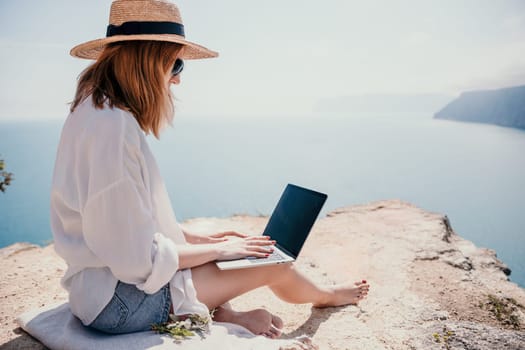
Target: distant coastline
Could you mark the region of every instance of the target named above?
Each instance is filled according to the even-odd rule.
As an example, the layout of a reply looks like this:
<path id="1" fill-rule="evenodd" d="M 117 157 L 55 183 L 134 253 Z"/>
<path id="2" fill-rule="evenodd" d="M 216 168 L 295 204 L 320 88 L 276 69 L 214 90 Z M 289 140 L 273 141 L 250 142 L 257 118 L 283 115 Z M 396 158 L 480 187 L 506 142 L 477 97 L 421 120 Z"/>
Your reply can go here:
<path id="1" fill-rule="evenodd" d="M 390 115 L 397 114 L 404 115 L 431 116 L 439 108 L 454 99 L 454 96 L 442 94 L 432 94 L 371 94 L 351 95 L 320 99 L 313 108 L 314 112 L 322 115 L 331 114 L 338 114 L 346 116 L 351 115 Z"/>
<path id="2" fill-rule="evenodd" d="M 457 98 L 448 104 L 434 115 L 435 119 L 444 119 L 468 122 L 485 123 L 508 127 L 516 128 L 525 130 L 525 86 L 518 86 L 492 90 L 483 90 L 464 92 Z"/>

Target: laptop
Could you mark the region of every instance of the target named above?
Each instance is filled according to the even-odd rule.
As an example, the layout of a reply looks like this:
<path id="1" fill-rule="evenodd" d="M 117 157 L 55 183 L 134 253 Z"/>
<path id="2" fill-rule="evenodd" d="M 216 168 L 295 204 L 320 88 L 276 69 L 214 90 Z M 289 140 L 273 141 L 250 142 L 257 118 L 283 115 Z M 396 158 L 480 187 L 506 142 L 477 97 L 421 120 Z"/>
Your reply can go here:
<path id="1" fill-rule="evenodd" d="M 288 184 L 285 189 L 272 214 L 263 233 L 265 235 L 276 241 L 274 248 L 274 252 L 268 257 L 263 258 L 249 257 L 234 260 L 216 261 L 218 268 L 222 270 L 238 269 L 277 264 L 295 261 L 303 245 L 327 198 L 326 194 L 318 192 L 292 184 Z"/>

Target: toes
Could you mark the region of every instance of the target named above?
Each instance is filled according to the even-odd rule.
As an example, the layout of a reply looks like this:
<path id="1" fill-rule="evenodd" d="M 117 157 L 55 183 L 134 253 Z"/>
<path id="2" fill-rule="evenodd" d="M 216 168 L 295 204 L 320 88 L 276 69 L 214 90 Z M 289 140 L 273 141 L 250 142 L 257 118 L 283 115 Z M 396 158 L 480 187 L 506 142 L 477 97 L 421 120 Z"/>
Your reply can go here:
<path id="1" fill-rule="evenodd" d="M 359 288 L 361 290 L 368 290 L 370 287 L 371 286 L 367 283 L 362 283 L 360 284 L 359 284 L 357 288 Z"/>
<path id="2" fill-rule="evenodd" d="M 279 330 L 281 330 L 282 329 L 284 324 L 281 318 L 277 316 L 272 314 L 272 325 Z"/>
<path id="3" fill-rule="evenodd" d="M 275 335 L 275 337 L 279 337 L 282 334 L 283 322 L 281 318 L 277 316 L 272 314 L 272 324 L 270 325 L 270 329 L 271 333 Z"/>
<path id="4" fill-rule="evenodd" d="M 268 338 L 274 339 L 278 338 L 281 334 L 281 330 L 279 329 L 278 329 L 272 325 L 271 325 L 269 330 L 261 334 L 262 335 Z"/>
<path id="5" fill-rule="evenodd" d="M 271 325 L 270 330 L 270 332 L 276 337 L 274 338 L 280 337 L 280 336 L 282 333 L 282 329 L 280 328 L 278 328 L 273 325 Z"/>
<path id="6" fill-rule="evenodd" d="M 367 291 L 363 291 L 359 293 L 358 296 L 359 299 L 365 299 L 363 298 L 367 297 L 368 293 Z"/>

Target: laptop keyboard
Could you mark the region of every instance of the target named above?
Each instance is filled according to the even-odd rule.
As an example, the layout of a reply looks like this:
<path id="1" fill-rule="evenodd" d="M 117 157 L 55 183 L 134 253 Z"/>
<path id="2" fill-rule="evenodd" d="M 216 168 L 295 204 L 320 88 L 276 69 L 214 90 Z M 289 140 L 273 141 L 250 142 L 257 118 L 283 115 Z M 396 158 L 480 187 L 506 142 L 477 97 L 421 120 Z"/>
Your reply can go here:
<path id="1" fill-rule="evenodd" d="M 271 261 L 276 261 L 283 260 L 286 258 L 278 252 L 274 251 L 270 256 L 262 258 L 252 257 L 247 257 L 247 259 L 251 261 L 253 263 L 259 262 L 260 260 Z"/>

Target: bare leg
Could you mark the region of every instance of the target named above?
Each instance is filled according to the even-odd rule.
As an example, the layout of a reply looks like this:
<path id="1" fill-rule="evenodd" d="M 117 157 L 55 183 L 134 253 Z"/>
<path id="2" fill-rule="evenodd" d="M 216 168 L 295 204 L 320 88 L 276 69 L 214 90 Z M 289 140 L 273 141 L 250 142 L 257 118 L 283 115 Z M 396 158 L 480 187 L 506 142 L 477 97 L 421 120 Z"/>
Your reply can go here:
<path id="1" fill-rule="evenodd" d="M 318 286 L 299 272 L 292 264 L 284 264 L 253 268 L 222 271 L 218 269 L 213 262 L 192 268 L 193 280 L 199 300 L 204 303 L 211 309 L 215 308 L 240 295 L 262 286 L 269 286 L 278 297 L 285 301 L 298 304 L 305 303 L 312 303 L 317 307 L 337 306 L 349 304 L 356 304 L 367 295 L 369 287 L 367 283 L 346 283 L 334 286 Z"/>

